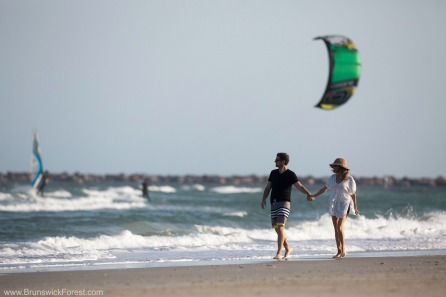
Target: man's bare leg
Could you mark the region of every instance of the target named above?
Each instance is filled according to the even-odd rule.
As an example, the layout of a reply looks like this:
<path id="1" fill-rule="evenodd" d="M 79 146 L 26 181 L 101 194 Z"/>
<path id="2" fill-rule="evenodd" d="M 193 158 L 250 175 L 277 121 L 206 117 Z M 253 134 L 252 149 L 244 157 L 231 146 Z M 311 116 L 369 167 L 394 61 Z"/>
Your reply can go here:
<path id="1" fill-rule="evenodd" d="M 278 247 L 276 256 L 273 259 L 281 260 L 283 258 L 282 254 L 282 250 L 284 246 L 284 242 L 286 242 L 286 238 L 284 230 L 284 226 L 279 226 L 275 228 L 275 229 L 278 236 L 277 243 Z"/>

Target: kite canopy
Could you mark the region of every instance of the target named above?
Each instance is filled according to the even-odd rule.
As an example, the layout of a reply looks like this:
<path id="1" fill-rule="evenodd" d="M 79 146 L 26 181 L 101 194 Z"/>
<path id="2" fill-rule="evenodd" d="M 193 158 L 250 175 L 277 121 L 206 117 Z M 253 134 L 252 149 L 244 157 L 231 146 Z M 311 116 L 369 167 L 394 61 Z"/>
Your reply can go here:
<path id="1" fill-rule="evenodd" d="M 327 110 L 333 109 L 347 102 L 354 93 L 359 80 L 361 69 L 361 65 L 359 53 L 354 44 L 349 38 L 338 35 L 332 35 L 328 36 L 322 36 L 314 38 L 314 40 L 323 40 L 327 46 L 329 57 L 329 63 L 330 63 L 328 84 L 320 102 L 315 106 Z"/>

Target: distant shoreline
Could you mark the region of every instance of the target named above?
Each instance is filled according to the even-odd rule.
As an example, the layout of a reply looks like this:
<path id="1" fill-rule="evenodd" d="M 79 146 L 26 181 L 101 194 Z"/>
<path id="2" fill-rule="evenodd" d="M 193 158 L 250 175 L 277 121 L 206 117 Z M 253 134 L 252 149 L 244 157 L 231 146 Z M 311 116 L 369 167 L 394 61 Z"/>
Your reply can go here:
<path id="1" fill-rule="evenodd" d="M 241 185 L 258 184 L 263 185 L 266 183 L 268 176 L 254 175 L 233 175 L 229 176 L 217 175 L 165 175 L 135 174 L 88 174 L 76 173 L 72 174 L 66 173 L 50 173 L 50 178 L 52 182 L 72 182 L 82 184 L 105 182 L 140 183 L 146 179 L 152 184 L 208 184 L 231 185 Z M 399 178 L 391 176 L 379 177 L 364 177 L 354 176 L 358 185 L 375 186 L 387 187 L 398 186 L 402 187 L 413 186 L 446 187 L 446 179 L 441 176 L 434 178 L 411 178 L 405 177 Z M 24 172 L 9 172 L 5 173 L 0 173 L 0 184 L 15 183 L 25 184 L 30 182 L 30 173 Z M 298 176 L 304 185 L 324 184 L 329 177 Z"/>

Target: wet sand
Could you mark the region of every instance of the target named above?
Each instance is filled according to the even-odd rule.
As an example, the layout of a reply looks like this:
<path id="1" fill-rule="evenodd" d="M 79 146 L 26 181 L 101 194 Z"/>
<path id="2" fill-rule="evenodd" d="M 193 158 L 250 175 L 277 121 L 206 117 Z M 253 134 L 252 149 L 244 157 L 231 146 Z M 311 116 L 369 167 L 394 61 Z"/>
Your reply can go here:
<path id="1" fill-rule="evenodd" d="M 407 296 L 446 296 L 446 256 L 437 256 L 355 258 L 312 260 L 293 259 L 286 261 L 267 261 L 263 263 L 249 264 L 178 267 L 120 269 L 78 271 L 15 273 L 0 275 L 0 295 L 4 295 L 6 290 L 21 290 L 29 296 L 41 292 L 48 296 L 85 296 L 92 293 L 104 296 L 159 296 L 163 297 L 176 296 L 288 296 Z"/>

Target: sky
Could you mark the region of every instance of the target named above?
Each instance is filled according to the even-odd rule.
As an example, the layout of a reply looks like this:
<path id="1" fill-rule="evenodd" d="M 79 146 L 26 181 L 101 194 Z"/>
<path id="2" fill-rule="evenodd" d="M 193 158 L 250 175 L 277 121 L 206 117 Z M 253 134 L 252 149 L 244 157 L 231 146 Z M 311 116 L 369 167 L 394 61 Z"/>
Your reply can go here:
<path id="1" fill-rule="evenodd" d="M 327 176 L 331 174 L 328 164 L 338 157 L 346 157 L 353 176 L 446 177 L 446 74 L 446 17 L 446 2 L 439 0 L 416 1 L 412 0 L 319 0 L 297 1 L 236 0 L 222 1 L 200 0 L 118 1 L 0 0 L 0 173 L 30 171 L 33 128 L 38 130 L 44 167 L 51 172 L 114 173 L 141 173 L 153 175 L 215 174 L 222 175 L 269 175 L 277 152 L 288 152 L 292 158 L 288 167 L 300 176 Z M 328 55 L 323 42 L 312 38 L 332 34 L 345 35 L 354 41 L 361 55 L 362 73 L 356 93 L 345 105 L 331 112 L 313 107 L 321 97 L 328 79 Z"/>

